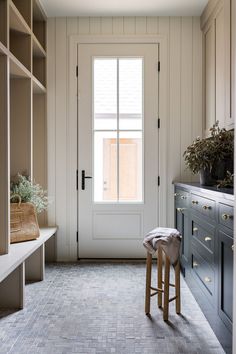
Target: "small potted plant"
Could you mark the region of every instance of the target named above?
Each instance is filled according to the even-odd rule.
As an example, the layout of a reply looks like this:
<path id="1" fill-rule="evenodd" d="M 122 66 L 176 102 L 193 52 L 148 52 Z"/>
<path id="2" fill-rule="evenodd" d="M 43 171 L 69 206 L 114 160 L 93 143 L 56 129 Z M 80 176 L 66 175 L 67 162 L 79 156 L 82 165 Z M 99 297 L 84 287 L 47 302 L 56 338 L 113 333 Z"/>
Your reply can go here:
<path id="1" fill-rule="evenodd" d="M 200 173 L 200 184 L 205 185 L 211 186 L 217 184 L 217 181 L 224 180 L 227 175 L 227 171 L 233 174 L 233 166 L 234 144 L 234 133 L 232 130 L 228 131 L 224 129 L 219 129 L 219 122 L 217 121 L 210 130 L 210 136 L 202 139 L 198 136 L 196 139 L 186 150 L 183 155 L 186 164 L 189 169 L 195 174 Z"/>
<path id="2" fill-rule="evenodd" d="M 37 214 L 47 209 L 48 203 L 48 199 L 45 192 L 40 185 L 32 182 L 28 177 L 18 174 L 11 183 L 10 208 L 10 242 L 13 243 L 18 242 L 35 240 L 40 236 L 40 232 L 37 218 Z"/>
<path id="3" fill-rule="evenodd" d="M 35 207 L 37 214 L 38 214 L 47 209 L 48 205 L 48 199 L 46 195 L 46 193 L 40 185 L 32 182 L 28 176 L 23 176 L 25 175 L 18 174 L 11 182 L 10 186 L 11 196 L 13 196 L 13 198 L 11 198 L 11 202 L 17 202 L 17 198 L 15 199 L 14 200 L 14 195 L 16 195 L 20 196 L 22 204 L 23 203 L 32 203 Z"/>

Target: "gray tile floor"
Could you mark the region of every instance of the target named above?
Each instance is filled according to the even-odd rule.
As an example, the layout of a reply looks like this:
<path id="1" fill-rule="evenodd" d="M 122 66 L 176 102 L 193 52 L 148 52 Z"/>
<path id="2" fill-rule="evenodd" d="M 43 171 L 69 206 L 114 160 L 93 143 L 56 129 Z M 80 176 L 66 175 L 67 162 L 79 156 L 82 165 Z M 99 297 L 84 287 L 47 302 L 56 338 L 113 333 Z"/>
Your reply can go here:
<path id="1" fill-rule="evenodd" d="M 0 354 L 14 353 L 31 354 L 37 353 L 54 354 L 81 353 L 86 354 L 104 354 L 108 353 L 131 354 L 135 353 L 146 354 L 182 353 L 191 354 L 220 354 L 224 352 L 201 311 L 183 280 L 181 285 L 182 301 L 182 316 L 174 314 L 174 304 L 171 303 L 169 323 L 163 322 L 161 310 L 156 307 L 156 298 L 152 298 L 152 319 L 146 317 L 144 313 L 144 299 L 145 265 L 141 263 L 83 263 L 81 264 L 54 264 L 46 266 L 46 281 L 27 285 L 26 290 L 26 304 L 25 309 L 17 312 L 5 311 L 0 312 Z"/>

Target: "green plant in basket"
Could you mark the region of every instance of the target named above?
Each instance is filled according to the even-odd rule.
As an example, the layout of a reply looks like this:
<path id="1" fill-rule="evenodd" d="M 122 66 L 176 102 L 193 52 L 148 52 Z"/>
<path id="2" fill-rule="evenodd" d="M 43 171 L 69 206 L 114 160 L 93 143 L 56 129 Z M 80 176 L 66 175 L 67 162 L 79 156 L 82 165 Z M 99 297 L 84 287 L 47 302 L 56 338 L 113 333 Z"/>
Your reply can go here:
<path id="1" fill-rule="evenodd" d="M 28 202 L 32 203 L 35 207 L 37 213 L 40 213 L 48 208 L 48 198 L 46 194 L 46 193 L 40 185 L 32 182 L 29 177 L 18 174 L 11 183 L 10 187 L 11 195 L 15 194 L 20 196 L 23 203 Z M 13 198 L 12 197 L 11 202 L 15 203 L 19 202 L 17 198 Z"/>

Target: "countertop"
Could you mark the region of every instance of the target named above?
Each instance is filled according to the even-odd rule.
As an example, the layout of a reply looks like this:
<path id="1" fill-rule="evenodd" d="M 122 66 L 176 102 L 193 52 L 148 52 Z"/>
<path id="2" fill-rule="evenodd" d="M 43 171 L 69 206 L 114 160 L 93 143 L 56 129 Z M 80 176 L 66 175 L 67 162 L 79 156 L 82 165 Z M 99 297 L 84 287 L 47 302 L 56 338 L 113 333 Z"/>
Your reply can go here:
<path id="1" fill-rule="evenodd" d="M 219 189 L 213 186 L 204 186 L 199 184 L 201 183 L 183 182 L 173 182 L 175 186 L 178 186 L 184 188 L 190 189 L 193 191 L 210 194 L 215 196 L 217 192 L 217 197 L 229 200 L 234 201 L 234 190 L 231 188 L 219 188 Z"/>

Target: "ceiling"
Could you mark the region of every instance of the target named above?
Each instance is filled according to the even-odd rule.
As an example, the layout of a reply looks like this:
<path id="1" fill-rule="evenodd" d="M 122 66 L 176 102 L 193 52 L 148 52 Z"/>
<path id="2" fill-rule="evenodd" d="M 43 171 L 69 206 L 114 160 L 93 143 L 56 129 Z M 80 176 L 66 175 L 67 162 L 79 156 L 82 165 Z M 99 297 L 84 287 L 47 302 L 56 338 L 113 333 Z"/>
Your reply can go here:
<path id="1" fill-rule="evenodd" d="M 63 17 L 86 16 L 199 16 L 209 0 L 65 0 L 40 0 L 48 17 Z"/>

